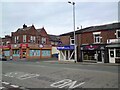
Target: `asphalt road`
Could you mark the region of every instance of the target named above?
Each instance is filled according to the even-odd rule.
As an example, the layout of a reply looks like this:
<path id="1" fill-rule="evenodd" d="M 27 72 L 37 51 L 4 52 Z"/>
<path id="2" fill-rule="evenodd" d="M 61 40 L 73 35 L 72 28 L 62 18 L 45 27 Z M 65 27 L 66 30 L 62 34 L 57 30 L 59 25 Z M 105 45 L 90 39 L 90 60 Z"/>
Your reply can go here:
<path id="1" fill-rule="evenodd" d="M 62 64 L 55 62 L 44 61 L 40 62 L 36 61 L 35 62 L 19 61 L 5 61 L 0 64 L 2 68 L 2 75 L 1 73 L 2 80 L 0 80 L 0 81 L 2 84 L 2 86 L 0 86 L 0 89 L 6 90 L 6 88 L 19 88 L 23 90 L 29 90 L 33 88 L 63 88 L 67 89 L 82 88 L 118 88 L 118 87 L 120 84 L 120 82 L 118 82 L 119 77 L 118 76 L 119 72 L 118 71 L 119 66 L 107 65 L 94 65 L 84 64 L 72 63 L 66 64 L 62 63 Z"/>

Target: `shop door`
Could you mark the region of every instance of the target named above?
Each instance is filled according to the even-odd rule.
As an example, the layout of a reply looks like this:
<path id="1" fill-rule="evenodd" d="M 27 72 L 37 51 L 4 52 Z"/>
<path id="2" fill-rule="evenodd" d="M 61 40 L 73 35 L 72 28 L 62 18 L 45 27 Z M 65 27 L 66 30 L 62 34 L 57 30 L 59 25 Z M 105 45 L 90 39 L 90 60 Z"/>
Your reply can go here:
<path id="1" fill-rule="evenodd" d="M 109 49 L 109 62 L 111 63 L 115 63 L 115 54 L 114 49 Z"/>
<path id="2" fill-rule="evenodd" d="M 22 53 L 22 58 L 26 58 L 26 50 L 23 50 Z"/>
<path id="3" fill-rule="evenodd" d="M 102 58 L 101 51 L 98 51 L 98 62 L 102 62 Z"/>

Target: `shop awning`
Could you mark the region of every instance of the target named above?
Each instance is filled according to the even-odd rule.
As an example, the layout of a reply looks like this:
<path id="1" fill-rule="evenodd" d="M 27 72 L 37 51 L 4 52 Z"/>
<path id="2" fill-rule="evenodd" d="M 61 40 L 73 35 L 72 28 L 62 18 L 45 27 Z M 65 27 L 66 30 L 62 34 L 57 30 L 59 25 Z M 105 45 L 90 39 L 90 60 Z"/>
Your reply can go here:
<path id="1" fill-rule="evenodd" d="M 111 45 L 107 45 L 106 47 L 114 48 L 115 47 L 119 47 L 120 49 L 120 44 L 115 44 Z"/>

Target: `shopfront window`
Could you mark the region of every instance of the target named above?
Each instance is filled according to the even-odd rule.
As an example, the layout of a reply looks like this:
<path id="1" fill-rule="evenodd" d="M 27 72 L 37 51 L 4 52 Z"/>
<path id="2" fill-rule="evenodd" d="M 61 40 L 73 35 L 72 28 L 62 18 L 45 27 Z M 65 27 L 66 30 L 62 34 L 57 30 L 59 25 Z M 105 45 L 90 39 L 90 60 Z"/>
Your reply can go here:
<path id="1" fill-rule="evenodd" d="M 50 50 L 42 50 L 42 56 L 51 56 Z"/>
<path id="2" fill-rule="evenodd" d="M 10 56 L 10 52 L 11 51 L 7 50 L 5 51 L 4 52 L 5 57 L 6 56 Z"/>
<path id="3" fill-rule="evenodd" d="M 19 50 L 17 49 L 15 50 L 13 50 L 13 56 L 19 56 Z"/>
<path id="4" fill-rule="evenodd" d="M 40 56 L 40 50 L 30 50 L 30 56 Z"/>
<path id="5" fill-rule="evenodd" d="M 116 49 L 116 57 L 120 57 L 120 49 Z"/>

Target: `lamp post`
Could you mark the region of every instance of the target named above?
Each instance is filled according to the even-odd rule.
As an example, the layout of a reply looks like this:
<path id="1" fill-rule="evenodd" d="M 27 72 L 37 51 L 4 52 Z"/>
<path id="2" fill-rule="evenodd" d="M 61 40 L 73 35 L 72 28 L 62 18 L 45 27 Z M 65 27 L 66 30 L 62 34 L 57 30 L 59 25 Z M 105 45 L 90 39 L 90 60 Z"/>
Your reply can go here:
<path id="1" fill-rule="evenodd" d="M 77 61 L 77 54 L 76 43 L 75 30 L 75 2 L 71 2 L 69 1 L 67 2 L 73 5 L 73 23 L 74 35 L 74 49 L 75 55 L 74 56 L 75 60 L 75 64 Z"/>

